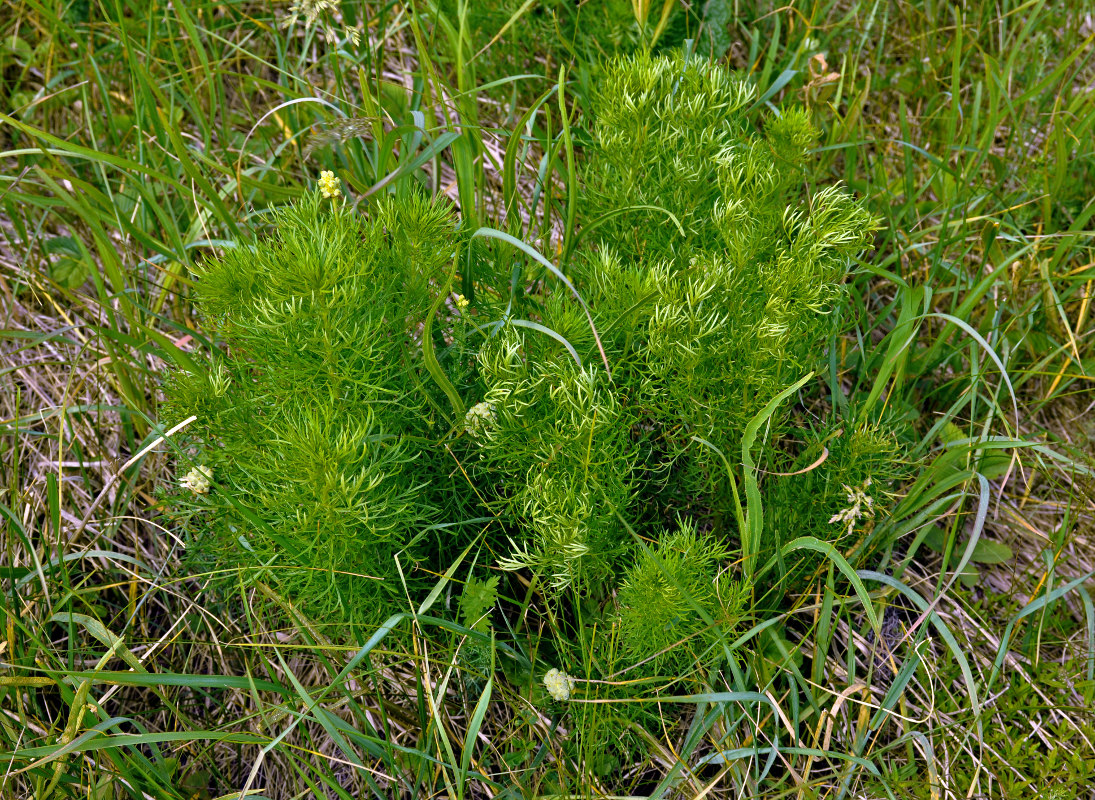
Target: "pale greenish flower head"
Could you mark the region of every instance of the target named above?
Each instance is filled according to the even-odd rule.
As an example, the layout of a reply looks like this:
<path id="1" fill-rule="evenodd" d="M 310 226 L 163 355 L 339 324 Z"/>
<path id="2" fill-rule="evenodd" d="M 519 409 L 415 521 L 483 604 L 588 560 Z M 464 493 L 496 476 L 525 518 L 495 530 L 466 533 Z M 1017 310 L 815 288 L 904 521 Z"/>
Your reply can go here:
<path id="1" fill-rule="evenodd" d="M 465 416 L 465 428 L 468 434 L 474 438 L 479 438 L 494 421 L 495 417 L 493 406 L 490 402 L 480 402 L 469 409 Z"/>
<path id="2" fill-rule="evenodd" d="M 553 668 L 548 671 L 544 676 L 543 681 L 546 689 L 553 699 L 560 701 L 569 700 L 576 681 L 564 672 Z"/>
<path id="3" fill-rule="evenodd" d="M 196 494 L 208 494 L 210 488 L 213 475 L 213 471 L 210 467 L 202 465 L 191 469 L 183 478 L 180 483 L 185 488 L 189 489 Z"/>

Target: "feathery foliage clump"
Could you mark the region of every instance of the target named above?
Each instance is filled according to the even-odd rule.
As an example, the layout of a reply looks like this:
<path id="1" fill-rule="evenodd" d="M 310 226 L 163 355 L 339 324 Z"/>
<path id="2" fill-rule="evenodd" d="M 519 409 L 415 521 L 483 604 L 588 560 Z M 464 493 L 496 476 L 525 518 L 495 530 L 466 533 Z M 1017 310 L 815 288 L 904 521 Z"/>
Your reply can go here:
<path id="1" fill-rule="evenodd" d="M 423 533 L 434 522 L 453 524 L 467 507 L 438 475 L 437 446 L 447 434 L 460 433 L 472 491 L 502 522 L 511 545 L 500 566 L 537 573 L 555 598 L 570 589 L 604 599 L 618 585 L 636 544 L 623 523 L 636 510 L 655 524 L 650 532 L 656 541 L 667 516 L 681 514 L 684 532 L 700 517 L 727 521 L 735 511 L 724 458 L 737 458 L 746 426 L 766 404 L 816 364 L 824 341 L 834 329 L 847 266 L 872 229 L 871 216 L 836 187 L 807 193 L 802 174 L 813 132 L 803 115 L 791 109 L 767 123 L 765 138 L 751 133 L 742 112 L 752 96 L 740 80 L 720 67 L 686 57 L 654 58 L 644 55 L 611 62 L 596 100 L 595 140 L 587 170 L 594 213 L 609 215 L 597 247 L 580 253 L 571 271 L 594 314 L 590 326 L 577 300 L 540 282 L 529 299 L 542 323 L 512 319 L 502 286 L 482 286 L 473 313 L 500 314 L 501 320 L 480 328 L 465 301 L 442 335 L 425 324 L 455 256 L 451 211 L 414 195 L 380 200 L 364 221 L 316 196 L 276 217 L 277 239 L 239 247 L 199 275 L 199 300 L 228 349 L 213 356 L 212 378 L 179 374 L 170 391 L 176 416 L 196 415 L 194 461 L 214 468 L 217 491 L 197 502 L 211 507 L 198 524 L 201 550 L 230 565 L 249 562 L 318 609 L 356 619 L 359 596 L 400 597 L 406 574 L 393 560 L 437 557 Z M 445 366 L 467 397 L 441 396 L 439 365 L 427 375 L 417 353 L 423 335 L 440 348 Z M 695 587 L 709 564 L 685 557 L 671 582 Z M 436 424 L 437 410 L 472 405 L 462 425 L 447 432 Z M 683 225 L 627 226 L 624 221 L 653 208 Z M 732 541 L 736 532 L 718 524 L 715 535 Z M 250 513 L 263 521 L 258 529 L 243 524 Z M 645 605 L 632 605 L 624 616 L 649 612 Z M 778 422 L 761 447 L 772 446 Z"/>
<path id="2" fill-rule="evenodd" d="M 181 490 L 172 499 L 188 511 L 196 551 L 209 570 L 240 570 L 244 581 L 261 580 L 276 584 L 314 616 L 374 624 L 400 597 L 414 563 L 424 552 L 425 529 L 440 518 L 436 465 L 420 442 L 433 433 L 433 413 L 418 376 L 418 327 L 432 301 L 430 287 L 453 257 L 453 219 L 448 205 L 419 197 L 381 200 L 367 219 L 315 193 L 272 217 L 272 237 L 239 244 L 200 270 L 196 294 L 216 340 L 206 372 L 175 372 L 167 387 L 166 419 L 197 418 L 187 430 L 187 456 L 179 462 L 211 467 L 213 490 L 191 499 Z"/>
<path id="3" fill-rule="evenodd" d="M 725 568 L 730 549 L 715 537 L 698 533 L 693 523 L 681 519 L 678 531 L 663 536 L 655 547 L 642 549 L 622 582 L 617 597 L 620 619 L 620 641 L 623 659 L 630 663 L 646 662 L 649 671 L 678 677 L 721 659 L 722 653 L 718 649 L 723 633 L 734 628 L 741 618 L 746 598 L 739 583 L 728 574 Z"/>
<path id="4" fill-rule="evenodd" d="M 197 562 L 271 584 L 310 616 L 348 625 L 378 621 L 422 594 L 418 574 L 441 569 L 467 519 L 494 517 L 484 542 L 497 554 L 495 568 L 529 573 L 559 624 L 579 630 L 579 647 L 558 641 L 558 656 L 602 680 L 621 672 L 639 680 L 702 681 L 729 656 L 727 635 L 753 614 L 758 563 L 764 585 L 795 586 L 817 555 L 786 564 L 781 547 L 796 535 L 847 546 L 852 535 L 869 533 L 877 489 L 889 489 L 897 451 L 883 430 L 861 426 L 829 439 L 830 458 L 801 475 L 765 480 L 761 540 L 747 547 L 741 495 L 747 428 L 761 461 L 777 462 L 786 433 L 823 447 L 766 407 L 818 364 L 826 341 L 838 330 L 844 278 L 874 227 L 872 216 L 837 186 L 810 190 L 804 176 L 815 134 L 804 113 L 787 108 L 756 134 L 745 115 L 753 93 L 740 78 L 718 66 L 679 54 L 671 57 L 637 56 L 610 61 L 598 90 L 585 176 L 590 194 L 583 219 L 598 238 L 565 264 L 572 286 L 534 276 L 523 293 L 520 266 L 506 281 L 502 253 L 458 230 L 450 207 L 406 191 L 382 197 L 363 215 L 339 203 L 335 175 L 325 172 L 320 192 L 273 216 L 273 238 L 238 245 L 198 274 L 197 298 L 218 339 L 207 372 L 177 372 L 168 388 L 172 416 L 193 417 L 184 462 L 212 470 L 211 492 L 195 494 L 192 481 L 174 495 L 175 513 L 189 521 Z M 499 579 L 472 573 L 459 602 L 459 621 L 474 636 L 461 648 L 466 690 L 477 691 L 490 669 L 491 608 L 499 597 Z M 617 741 L 620 725 L 637 726 L 621 753 L 634 751 L 659 719 L 588 712 L 577 721 L 576 747 Z M 459 270 L 475 302 L 455 294 L 438 313 Z M 768 429 L 756 438 L 761 411 Z"/>
<path id="5" fill-rule="evenodd" d="M 671 58 L 632 57 L 612 63 L 595 97 L 594 145 L 587 168 L 593 219 L 606 220 L 599 229 L 603 250 L 577 266 L 621 364 L 615 375 L 663 434 L 661 474 L 677 473 L 680 496 L 715 495 L 710 502 L 729 512 L 722 465 L 712 449 L 697 447 L 694 437 L 703 439 L 736 460 L 745 426 L 780 392 L 819 364 L 826 340 L 838 330 L 844 280 L 853 257 L 864 249 L 876 224 L 870 214 L 837 186 L 810 191 L 804 175 L 816 134 L 802 110 L 790 108 L 768 119 L 763 138 L 752 132 L 746 113 L 753 91 L 740 77 L 706 61 L 681 55 Z"/>
<path id="6" fill-rule="evenodd" d="M 628 509 L 631 494 L 630 463 L 632 456 L 625 415 L 603 371 L 591 366 L 582 368 L 568 358 L 532 360 L 526 347 L 526 336 L 512 327 L 485 343 L 479 354 L 479 375 L 486 387 L 484 403 L 491 416 L 473 435 L 476 441 L 476 473 L 482 477 L 485 489 L 499 498 L 496 506 L 507 511 L 531 541 L 522 543 L 505 563 L 508 568 L 532 568 L 556 589 L 574 588 L 602 593 L 617 580 L 617 560 L 628 548 L 629 542 L 615 515 Z"/>

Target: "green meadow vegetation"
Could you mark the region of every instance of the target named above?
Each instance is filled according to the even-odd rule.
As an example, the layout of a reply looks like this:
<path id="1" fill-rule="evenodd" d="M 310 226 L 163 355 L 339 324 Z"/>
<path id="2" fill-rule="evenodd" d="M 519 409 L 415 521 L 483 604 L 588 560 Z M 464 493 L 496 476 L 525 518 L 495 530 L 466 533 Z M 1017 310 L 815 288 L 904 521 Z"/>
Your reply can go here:
<path id="1" fill-rule="evenodd" d="M 1091 798 L 1095 783 L 1095 3 L 903 0 L 304 0 L 254 1 L 12 0 L 0 20 L 0 798 L 113 800 L 517 798 Z"/>

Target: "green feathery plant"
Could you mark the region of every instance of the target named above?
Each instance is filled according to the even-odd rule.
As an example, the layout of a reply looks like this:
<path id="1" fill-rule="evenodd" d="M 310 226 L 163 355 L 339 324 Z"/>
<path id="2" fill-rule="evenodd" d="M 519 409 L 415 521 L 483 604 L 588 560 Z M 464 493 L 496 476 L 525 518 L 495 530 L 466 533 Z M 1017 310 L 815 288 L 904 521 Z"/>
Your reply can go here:
<path id="1" fill-rule="evenodd" d="M 742 615 L 746 598 L 739 584 L 723 569 L 729 558 L 729 548 L 715 537 L 698 533 L 694 525 L 682 519 L 677 532 L 663 536 L 655 547 L 642 549 L 624 578 L 617 595 L 620 618 L 619 636 L 623 659 L 632 664 L 644 663 L 649 671 L 670 675 L 684 675 L 704 665 L 720 660 L 723 654 L 721 632 L 732 629 Z"/>
<path id="2" fill-rule="evenodd" d="M 273 236 L 241 243 L 201 269 L 195 292 L 216 340 L 207 372 L 176 372 L 167 385 L 166 419 L 196 418 L 186 430 L 184 465 L 199 465 L 211 471 L 210 486 L 182 488 L 170 496 L 176 513 L 186 515 L 200 564 L 213 573 L 240 569 L 243 581 L 262 580 L 280 587 L 315 617 L 376 624 L 405 594 L 404 581 L 417 586 L 413 565 L 429 551 L 430 529 L 446 509 L 438 505 L 438 486 L 445 481 L 432 450 L 422 443 L 438 438 L 437 400 L 425 390 L 421 324 L 433 302 L 432 290 L 454 258 L 454 220 L 447 204 L 419 197 L 379 199 L 367 219 L 337 202 L 337 185 L 327 176 L 326 199 L 316 192 L 272 217 Z"/>
<path id="3" fill-rule="evenodd" d="M 872 218 L 839 188 L 808 189 L 803 175 L 814 133 L 803 113 L 790 108 L 768 120 L 763 137 L 750 131 L 750 89 L 740 78 L 699 58 L 639 56 L 610 62 L 597 95 L 587 166 L 588 228 L 600 236 L 567 266 L 587 304 L 552 280 L 519 292 L 520 266 L 504 287 L 503 269 L 478 269 L 474 303 L 456 294 L 442 302 L 460 267 L 503 257 L 476 241 L 463 257 L 449 206 L 405 192 L 378 199 L 364 218 L 337 203 L 338 182 L 327 172 L 318 193 L 273 217 L 274 238 L 239 245 L 199 274 L 197 296 L 218 340 L 207 374 L 177 372 L 168 388 L 173 418 L 197 418 L 187 430 L 187 465 L 207 468 L 174 494 L 176 512 L 188 517 L 203 563 L 277 585 L 316 615 L 373 622 L 413 591 L 414 561 L 438 562 L 454 534 L 438 534 L 488 509 L 502 525 L 500 567 L 533 571 L 553 598 L 571 591 L 607 599 L 639 556 L 622 596 L 620 631 L 626 653 L 649 647 L 654 627 L 675 642 L 697 633 L 686 624 L 651 623 L 644 615 L 692 618 L 675 604 L 623 601 L 648 586 L 650 573 L 674 565 L 664 578 L 703 609 L 716 566 L 745 535 L 740 484 L 754 474 L 735 467 L 746 429 L 758 414 L 817 364 L 824 343 L 837 327 L 843 279 L 874 227 Z M 845 438 L 824 470 L 769 492 L 769 498 L 793 502 L 802 486 L 816 502 L 784 505 L 750 547 L 749 577 L 760 553 L 776 552 L 791 530 L 837 542 L 873 512 L 873 497 L 842 513 L 840 505 L 889 462 L 884 443 L 863 450 L 867 429 Z M 787 415 L 769 418 L 756 461 L 771 461 Z M 626 518 L 655 543 L 655 551 L 638 550 Z M 699 615 L 709 629 L 737 600 Z M 693 533 L 700 521 L 715 527 L 702 544 Z M 667 523 L 679 515 L 680 532 L 661 542 Z"/>
<path id="4" fill-rule="evenodd" d="M 479 375 L 486 387 L 484 402 L 475 408 L 488 415 L 468 430 L 475 442 L 472 462 L 486 492 L 492 492 L 521 528 L 525 540 L 503 564 L 508 569 L 530 568 L 543 575 L 552 588 L 602 589 L 614 585 L 618 571 L 617 560 L 629 547 L 628 537 L 616 518 L 616 510 L 626 509 L 630 500 L 631 451 L 626 420 L 601 366 L 581 367 L 565 356 L 553 358 L 531 344 L 529 337 L 511 327 L 484 344 L 479 353 Z"/>
<path id="5" fill-rule="evenodd" d="M 773 398 L 820 363 L 826 341 L 839 327 L 843 286 L 852 258 L 864 249 L 877 223 L 839 187 L 810 188 L 804 176 L 815 134 L 804 112 L 790 107 L 767 119 L 762 137 L 753 132 L 749 114 L 753 91 L 742 78 L 702 59 L 634 57 L 611 65 L 593 102 L 597 117 L 585 177 L 590 193 L 590 225 L 599 225 L 600 251 L 579 260 L 575 267 L 615 365 L 614 379 L 646 421 L 648 455 L 640 459 L 675 508 L 706 504 L 717 520 L 730 517 L 736 510 L 721 456 L 736 461 L 745 427 Z M 769 443 L 783 427 L 781 416 L 770 418 Z"/>

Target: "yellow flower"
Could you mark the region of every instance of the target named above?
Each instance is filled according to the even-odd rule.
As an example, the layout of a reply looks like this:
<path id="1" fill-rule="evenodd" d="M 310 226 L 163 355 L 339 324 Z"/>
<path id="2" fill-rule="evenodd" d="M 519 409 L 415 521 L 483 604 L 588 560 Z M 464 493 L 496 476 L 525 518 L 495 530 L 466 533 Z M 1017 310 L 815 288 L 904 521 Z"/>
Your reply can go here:
<path id="1" fill-rule="evenodd" d="M 453 299 L 456 306 L 460 311 L 464 310 L 468 307 L 469 303 L 468 299 L 461 294 L 457 293 L 453 293 Z"/>
<path id="2" fill-rule="evenodd" d="M 334 175 L 332 171 L 326 170 L 321 172 L 319 185 L 324 197 L 332 199 L 339 197 L 341 195 L 340 184 L 340 179 Z"/>

